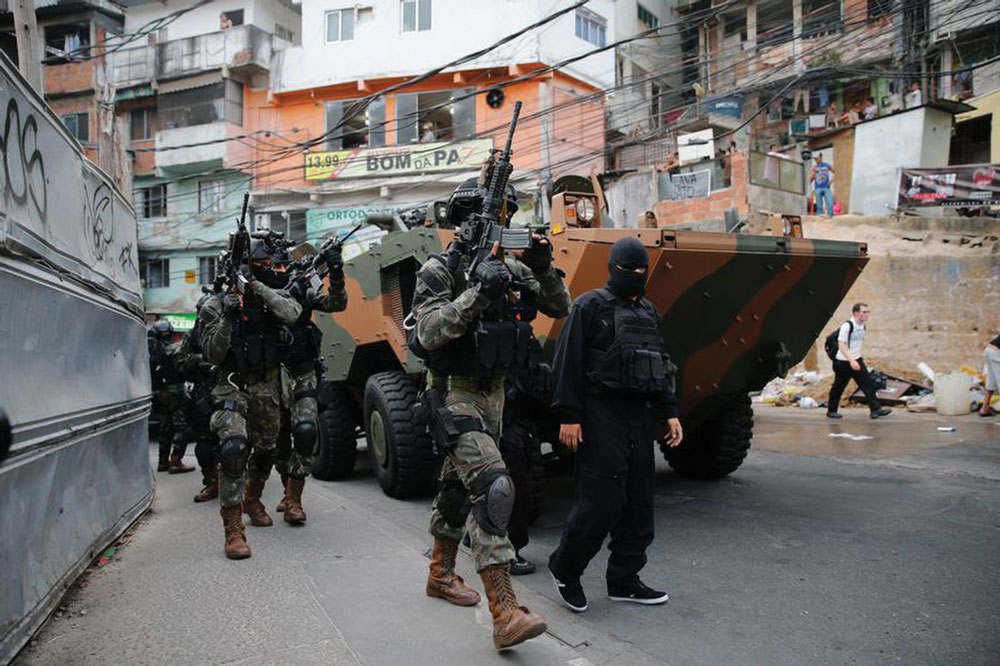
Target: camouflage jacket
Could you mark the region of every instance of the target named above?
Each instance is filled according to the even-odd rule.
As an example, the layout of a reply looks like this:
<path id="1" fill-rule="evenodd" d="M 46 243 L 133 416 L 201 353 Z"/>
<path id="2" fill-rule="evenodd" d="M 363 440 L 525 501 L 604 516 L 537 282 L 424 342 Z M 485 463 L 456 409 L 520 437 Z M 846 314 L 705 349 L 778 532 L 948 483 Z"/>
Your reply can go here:
<path id="1" fill-rule="evenodd" d="M 422 346 L 429 350 L 437 349 L 463 336 L 469 328 L 489 306 L 489 300 L 479 292 L 479 285 L 469 286 L 457 294 L 452 274 L 441 261 L 433 258 L 424 263 L 417 275 L 413 310 L 418 338 Z M 544 314 L 557 318 L 565 317 L 571 306 L 570 294 L 562 279 L 562 275 L 553 265 L 544 274 L 536 275 L 525 265 L 508 254 L 505 263 L 513 279 L 519 282 L 526 288 L 536 292 L 538 308 Z"/>
<path id="2" fill-rule="evenodd" d="M 201 341 L 205 357 L 211 362 L 219 366 L 225 361 L 231 349 L 231 342 L 233 315 L 227 315 L 223 303 L 223 295 L 215 294 L 204 303 L 199 316 L 204 325 Z M 294 299 L 283 292 L 274 290 L 258 281 L 253 281 L 248 286 L 247 293 L 259 298 L 263 303 L 265 309 L 278 323 L 289 325 L 295 322 L 301 314 L 302 306 Z"/>

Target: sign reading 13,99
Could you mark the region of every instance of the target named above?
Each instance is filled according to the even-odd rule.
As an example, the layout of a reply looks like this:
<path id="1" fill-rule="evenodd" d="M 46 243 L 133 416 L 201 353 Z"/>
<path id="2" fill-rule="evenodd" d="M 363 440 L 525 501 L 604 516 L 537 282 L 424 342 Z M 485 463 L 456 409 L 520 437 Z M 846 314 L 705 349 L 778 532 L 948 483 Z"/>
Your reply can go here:
<path id="1" fill-rule="evenodd" d="M 357 149 L 308 153 L 304 156 L 305 176 L 307 180 L 388 176 L 443 171 L 456 171 L 477 169 L 488 156 L 493 146 L 492 139 L 476 139 L 465 141 L 428 143 L 369 149 Z"/>

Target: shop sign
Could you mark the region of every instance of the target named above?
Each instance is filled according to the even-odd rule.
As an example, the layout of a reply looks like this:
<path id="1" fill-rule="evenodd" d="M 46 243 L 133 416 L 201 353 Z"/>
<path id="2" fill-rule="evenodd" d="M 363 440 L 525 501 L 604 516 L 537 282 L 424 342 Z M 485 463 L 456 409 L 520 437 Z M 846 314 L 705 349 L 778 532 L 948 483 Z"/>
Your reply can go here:
<path id="1" fill-rule="evenodd" d="M 170 313 L 161 315 L 160 318 L 168 321 L 175 331 L 180 331 L 185 332 L 193 329 L 197 316 L 196 314 L 182 313 Z"/>
<path id="2" fill-rule="evenodd" d="M 1000 205 L 1000 165 L 962 165 L 937 168 L 905 168 L 901 170 L 901 178 L 898 196 L 898 207 L 903 208 L 940 206 L 955 207 L 972 207 Z"/>
<path id="3" fill-rule="evenodd" d="M 356 207 L 354 208 L 333 208 L 311 209 L 306 212 L 306 222 L 307 236 L 316 247 L 334 232 L 343 237 L 364 220 L 369 213 L 397 213 L 405 207 Z M 372 225 L 366 225 L 357 231 L 345 244 L 343 250 L 343 259 L 348 260 L 366 251 L 379 243 L 386 232 Z"/>
<path id="4" fill-rule="evenodd" d="M 492 139 L 476 139 L 466 141 L 429 143 L 366 149 L 356 149 L 326 152 L 311 152 L 304 155 L 305 179 L 312 180 L 394 176 L 421 173 L 478 169 L 488 156 L 493 146 Z"/>

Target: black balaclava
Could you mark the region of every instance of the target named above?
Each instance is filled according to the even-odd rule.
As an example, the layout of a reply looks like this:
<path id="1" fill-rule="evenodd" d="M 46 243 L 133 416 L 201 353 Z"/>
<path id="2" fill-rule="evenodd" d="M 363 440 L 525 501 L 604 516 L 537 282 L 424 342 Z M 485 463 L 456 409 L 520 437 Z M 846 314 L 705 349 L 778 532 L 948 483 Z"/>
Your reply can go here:
<path id="1" fill-rule="evenodd" d="M 642 297 L 644 293 L 647 273 L 637 273 L 630 269 L 641 267 L 648 268 L 649 258 L 646 249 L 637 238 L 629 236 L 620 239 L 613 244 L 608 264 L 609 274 L 607 286 L 614 293 L 622 298 Z"/>

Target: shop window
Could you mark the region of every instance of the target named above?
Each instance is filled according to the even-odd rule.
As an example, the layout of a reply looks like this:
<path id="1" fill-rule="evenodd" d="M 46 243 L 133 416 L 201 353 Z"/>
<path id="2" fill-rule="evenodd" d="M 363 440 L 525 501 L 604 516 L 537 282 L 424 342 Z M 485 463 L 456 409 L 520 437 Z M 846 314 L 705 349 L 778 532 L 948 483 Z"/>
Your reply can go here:
<path id="1" fill-rule="evenodd" d="M 575 21 L 575 32 L 576 36 L 598 47 L 604 47 L 606 43 L 606 21 L 604 18 L 592 11 L 581 8 L 576 10 Z"/>
<path id="2" fill-rule="evenodd" d="M 333 100 L 325 103 L 327 150 L 331 151 L 345 149 L 372 147 L 381 147 L 385 145 L 385 100 L 380 98 L 370 102 L 366 107 L 358 104 L 359 100 Z M 348 118 L 344 120 L 344 113 L 351 113 Z"/>
<path id="3" fill-rule="evenodd" d="M 199 284 L 205 285 L 209 285 L 213 283 L 216 275 L 217 267 L 217 256 L 203 256 L 199 258 L 199 267 L 198 272 Z"/>
<path id="4" fill-rule="evenodd" d="M 44 30 L 45 48 L 44 60 L 48 63 L 63 61 L 86 55 L 87 48 L 90 44 L 90 27 L 88 22 L 73 23 L 45 26 Z"/>
<path id="5" fill-rule="evenodd" d="M 153 107 L 139 107 L 131 110 L 129 114 L 130 138 L 133 141 L 139 141 L 153 138 L 156 128 L 156 109 Z"/>
<path id="6" fill-rule="evenodd" d="M 82 143 L 89 141 L 89 113 L 85 112 L 63 115 L 61 118 L 62 122 L 73 136 Z"/>
<path id="7" fill-rule="evenodd" d="M 164 183 L 141 189 L 143 219 L 163 217 L 167 214 L 167 185 Z"/>
<path id="8" fill-rule="evenodd" d="M 401 0 L 401 13 L 402 33 L 421 31 L 431 30 L 432 0 Z"/>
<path id="9" fill-rule="evenodd" d="M 169 259 L 164 258 L 147 261 L 140 263 L 140 279 L 146 289 L 165 288 L 170 287 Z"/>
<path id="10" fill-rule="evenodd" d="M 475 133 L 475 97 L 469 96 L 470 88 L 449 91 L 401 94 L 396 96 L 397 143 L 404 144 L 417 142 L 424 143 L 457 140 L 472 138 Z"/>
<path id="11" fill-rule="evenodd" d="M 199 213 L 212 214 L 220 214 L 224 211 L 225 195 L 225 181 L 216 179 L 217 180 L 203 180 L 198 182 L 198 187 Z"/>
<path id="12" fill-rule="evenodd" d="M 354 8 L 329 11 L 325 14 L 326 23 L 326 43 L 354 40 Z"/>

